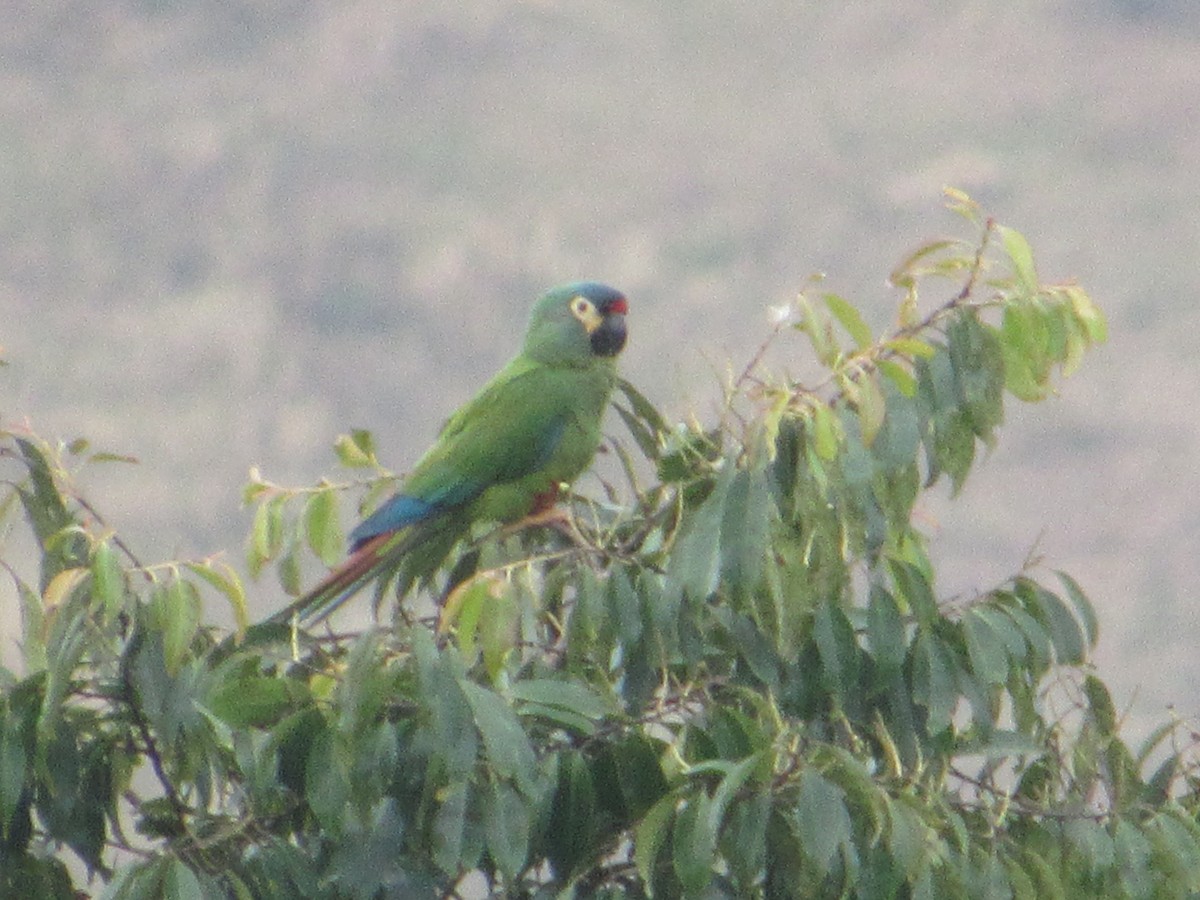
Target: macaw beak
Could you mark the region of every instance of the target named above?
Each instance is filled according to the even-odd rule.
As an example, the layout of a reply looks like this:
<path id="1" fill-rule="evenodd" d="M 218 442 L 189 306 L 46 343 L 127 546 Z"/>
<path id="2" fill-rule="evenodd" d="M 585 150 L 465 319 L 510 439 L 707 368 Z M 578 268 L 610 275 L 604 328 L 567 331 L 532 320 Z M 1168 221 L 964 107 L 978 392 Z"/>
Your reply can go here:
<path id="1" fill-rule="evenodd" d="M 627 335 L 625 317 L 628 310 L 627 302 L 624 297 L 617 297 L 598 309 L 599 314 L 593 327 L 589 328 L 590 341 L 593 354 L 604 357 L 616 356 L 624 347 Z"/>

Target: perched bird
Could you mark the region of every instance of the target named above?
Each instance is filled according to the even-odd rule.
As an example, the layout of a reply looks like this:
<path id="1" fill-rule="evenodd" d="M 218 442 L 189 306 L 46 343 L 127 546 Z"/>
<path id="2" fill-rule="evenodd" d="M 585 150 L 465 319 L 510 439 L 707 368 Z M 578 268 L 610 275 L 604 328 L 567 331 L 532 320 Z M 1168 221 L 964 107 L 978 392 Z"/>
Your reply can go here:
<path id="1" fill-rule="evenodd" d="M 401 489 L 351 531 L 349 557 L 314 588 L 270 620 L 289 621 L 294 614 L 317 622 L 369 582 L 401 575 L 409 582 L 432 572 L 475 521 L 514 522 L 552 508 L 560 485 L 574 481 L 589 465 L 599 445 L 601 420 L 616 380 L 615 359 L 626 342 L 627 299 L 615 289 L 592 281 L 556 286 L 533 306 L 521 351 L 469 401 L 449 418 L 436 440 L 403 481 Z"/>

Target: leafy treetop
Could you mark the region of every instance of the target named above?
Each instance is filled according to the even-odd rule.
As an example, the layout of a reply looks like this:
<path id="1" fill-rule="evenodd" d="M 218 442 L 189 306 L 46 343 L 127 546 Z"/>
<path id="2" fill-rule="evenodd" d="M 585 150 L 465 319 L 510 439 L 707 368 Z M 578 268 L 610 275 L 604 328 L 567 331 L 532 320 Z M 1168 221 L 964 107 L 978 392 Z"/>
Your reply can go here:
<path id="1" fill-rule="evenodd" d="M 1123 742 L 1110 694 L 1087 660 L 1098 634 L 1092 607 L 1073 578 L 1028 567 L 967 599 L 939 599 L 927 536 L 912 517 L 921 495 L 943 479 L 960 492 L 981 448 L 995 445 L 1007 397 L 1041 401 L 1105 334 L 1104 318 L 1078 285 L 1042 283 L 1026 240 L 953 191 L 949 200 L 973 236 L 924 244 L 891 273 L 902 296 L 894 329 L 875 336 L 850 301 L 812 286 L 776 315 L 767 343 L 730 383 L 716 424 L 671 424 L 630 384 L 615 407 L 633 442 L 612 441 L 624 482 L 570 500 L 571 532 L 506 529 L 473 533 L 431 579 L 380 587 L 377 608 L 397 611 L 388 624 L 349 634 L 249 623 L 243 580 L 221 559 L 142 563 L 73 487 L 74 465 L 96 458 L 83 443 L 55 447 L 27 432 L 4 431 L 2 451 L 11 469 L 3 511 L 22 510 L 41 551 L 36 580 L 7 565 L 20 595 L 24 672 L 0 672 L 0 894 L 70 898 L 75 886 L 59 851 L 66 847 L 105 883 L 103 897 L 457 897 L 482 889 L 510 897 L 1160 897 L 1200 891 L 1200 834 L 1190 737 L 1169 721 L 1138 751 Z M 338 459 L 356 478 L 291 489 L 253 475 L 245 499 L 256 506 L 247 552 L 252 575 L 273 566 L 286 591 L 300 592 L 306 554 L 330 565 L 342 554 L 341 497 L 355 491 L 368 509 L 394 484 L 365 431 L 338 440 Z M 824 373 L 809 384 L 766 371 L 767 346 L 789 353 L 793 337 L 805 337 Z M 231 605 L 238 625 L 231 636 L 206 623 L 205 603 L 215 595 Z"/>

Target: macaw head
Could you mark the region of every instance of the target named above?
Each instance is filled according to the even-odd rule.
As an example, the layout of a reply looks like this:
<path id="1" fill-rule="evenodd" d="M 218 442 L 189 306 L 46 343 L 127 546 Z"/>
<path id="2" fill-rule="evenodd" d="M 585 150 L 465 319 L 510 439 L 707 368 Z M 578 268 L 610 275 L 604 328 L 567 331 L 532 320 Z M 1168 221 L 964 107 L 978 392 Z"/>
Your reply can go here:
<path id="1" fill-rule="evenodd" d="M 537 301 L 532 311 L 524 345 L 524 354 L 549 365 L 585 366 L 598 358 L 609 359 L 616 356 L 623 348 L 626 340 L 625 316 L 629 306 L 624 295 L 612 288 L 596 282 L 574 282 L 554 288 Z"/>

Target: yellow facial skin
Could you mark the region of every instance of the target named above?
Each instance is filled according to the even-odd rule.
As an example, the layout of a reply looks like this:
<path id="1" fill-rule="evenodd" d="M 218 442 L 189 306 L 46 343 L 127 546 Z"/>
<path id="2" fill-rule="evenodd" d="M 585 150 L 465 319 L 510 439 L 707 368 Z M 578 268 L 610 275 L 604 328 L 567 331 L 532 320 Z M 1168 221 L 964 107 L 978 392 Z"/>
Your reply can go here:
<path id="1" fill-rule="evenodd" d="M 582 324 L 589 336 L 603 323 L 603 317 L 592 302 L 583 296 L 576 296 L 571 300 L 570 305 L 571 312 Z"/>

